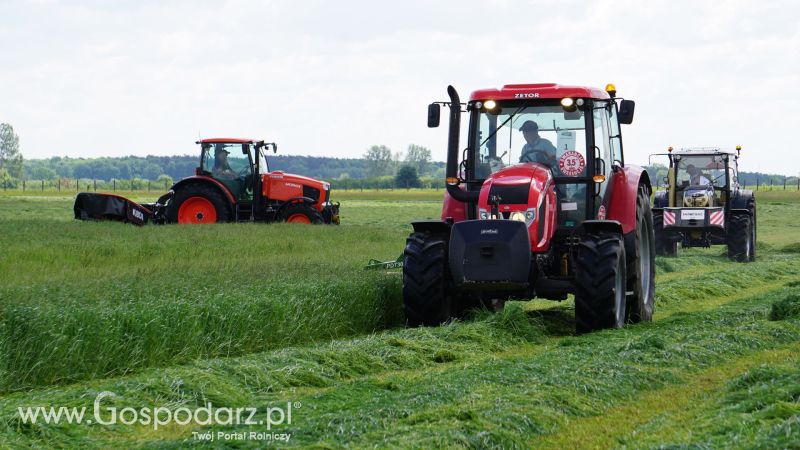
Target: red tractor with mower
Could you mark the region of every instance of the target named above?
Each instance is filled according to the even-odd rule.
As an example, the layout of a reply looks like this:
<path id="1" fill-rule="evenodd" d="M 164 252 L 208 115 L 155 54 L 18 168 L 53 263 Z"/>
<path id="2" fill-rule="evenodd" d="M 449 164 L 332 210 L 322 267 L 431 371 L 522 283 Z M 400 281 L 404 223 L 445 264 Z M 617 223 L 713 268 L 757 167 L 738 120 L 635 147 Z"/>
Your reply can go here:
<path id="1" fill-rule="evenodd" d="M 568 294 L 575 294 L 576 331 L 583 333 L 652 319 L 654 304 L 654 228 L 650 202 L 651 184 L 646 170 L 624 162 L 620 124 L 632 124 L 635 102 L 616 98 L 616 88 L 609 84 L 605 90 L 552 84 L 522 84 L 475 91 L 467 103 L 462 103 L 454 87 L 448 87 L 450 102 L 434 102 L 428 108 L 428 127 L 439 126 L 441 105 L 449 107 L 449 136 L 446 171 L 446 190 L 441 221 L 415 221 L 403 255 L 403 300 L 409 326 L 437 325 L 459 315 L 468 308 L 484 306 L 496 307 L 506 300 L 539 298 L 565 300 Z M 459 147 L 461 113 L 468 114 L 468 141 L 462 152 Z"/>
<path id="2" fill-rule="evenodd" d="M 274 222 L 278 221 L 308 224 L 339 224 L 339 204 L 330 203 L 330 184 L 316 179 L 277 171 L 269 172 L 266 151 L 270 148 L 276 153 L 278 145 L 249 139 L 213 138 L 196 142 L 201 146 L 200 163 L 194 175 L 177 181 L 167 193 L 151 204 L 139 204 L 123 197 L 111 194 L 81 193 L 77 196 L 74 209 L 76 218 L 87 220 L 120 220 L 141 225 L 148 222 L 197 224 L 244 221 Z"/>

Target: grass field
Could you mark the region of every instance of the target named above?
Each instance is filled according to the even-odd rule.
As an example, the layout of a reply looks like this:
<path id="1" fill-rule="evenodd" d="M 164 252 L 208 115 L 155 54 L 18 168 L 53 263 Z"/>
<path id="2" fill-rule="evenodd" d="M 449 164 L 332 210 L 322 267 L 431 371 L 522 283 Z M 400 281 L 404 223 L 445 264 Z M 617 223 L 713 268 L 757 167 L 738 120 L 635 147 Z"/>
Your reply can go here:
<path id="1" fill-rule="evenodd" d="M 438 217 L 443 191 L 336 192 L 333 199 L 343 202 L 341 227 L 236 224 L 201 227 L 163 226 L 137 227 L 114 223 L 89 223 L 72 220 L 72 196 L 0 194 L 0 447 L 144 447 L 261 446 L 468 448 L 800 448 L 800 227 L 800 194 L 780 191 L 758 193 L 759 239 L 757 262 L 744 265 L 727 261 L 723 248 L 681 250 L 678 258 L 657 258 L 657 306 L 654 323 L 575 337 L 571 302 L 510 302 L 504 311 L 429 329 L 404 329 L 398 274 L 365 272 L 362 267 L 369 258 L 393 259 L 401 253 L 412 219 Z M 104 390 L 117 394 L 102 404 L 119 408 L 199 408 L 210 402 L 215 408 L 258 407 L 257 420 L 267 420 L 270 406 L 294 404 L 292 423 L 273 427 L 272 432 L 292 434 L 289 443 L 232 438 L 208 442 L 192 432 L 263 432 L 265 425 L 127 425 L 23 423 L 17 408 L 41 406 L 88 407 Z"/>

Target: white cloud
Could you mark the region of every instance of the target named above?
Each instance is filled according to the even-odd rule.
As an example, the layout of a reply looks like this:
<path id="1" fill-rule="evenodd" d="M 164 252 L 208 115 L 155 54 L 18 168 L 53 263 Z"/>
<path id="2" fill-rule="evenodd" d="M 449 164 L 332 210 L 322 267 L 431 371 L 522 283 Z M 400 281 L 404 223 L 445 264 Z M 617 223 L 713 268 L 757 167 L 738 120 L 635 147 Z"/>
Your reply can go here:
<path id="1" fill-rule="evenodd" d="M 465 98 L 470 90 L 512 83 L 549 81 L 600 86 L 615 81 L 622 95 L 637 100 L 637 120 L 625 130 L 627 159 L 644 162 L 648 154 L 672 145 L 741 145 L 759 157 L 743 160 L 747 169 L 796 174 L 799 170 L 788 135 L 800 118 L 795 87 L 800 73 L 798 7 L 790 2 L 727 1 L 710 3 L 682 1 L 636 2 L 411 1 L 390 5 L 379 2 L 263 1 L 223 2 L 13 2 L 0 4 L 0 120 L 15 125 L 26 157 L 193 153 L 197 134 L 261 137 L 279 142 L 282 153 L 358 157 L 370 144 L 386 144 L 399 152 L 411 142 L 429 146 L 437 159 L 444 159 L 446 130 L 425 128 L 425 104 L 445 98 L 445 85 L 453 83 Z"/>

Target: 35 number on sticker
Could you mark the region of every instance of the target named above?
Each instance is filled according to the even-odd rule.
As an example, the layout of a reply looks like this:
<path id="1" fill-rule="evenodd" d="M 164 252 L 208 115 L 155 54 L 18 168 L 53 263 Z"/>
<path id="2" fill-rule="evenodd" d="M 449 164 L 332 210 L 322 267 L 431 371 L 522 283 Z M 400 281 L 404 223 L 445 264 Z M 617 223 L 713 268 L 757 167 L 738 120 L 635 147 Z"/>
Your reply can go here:
<path id="1" fill-rule="evenodd" d="M 581 174 L 585 167 L 585 161 L 583 155 L 576 151 L 567 151 L 559 158 L 559 170 L 566 176 L 577 176 Z"/>

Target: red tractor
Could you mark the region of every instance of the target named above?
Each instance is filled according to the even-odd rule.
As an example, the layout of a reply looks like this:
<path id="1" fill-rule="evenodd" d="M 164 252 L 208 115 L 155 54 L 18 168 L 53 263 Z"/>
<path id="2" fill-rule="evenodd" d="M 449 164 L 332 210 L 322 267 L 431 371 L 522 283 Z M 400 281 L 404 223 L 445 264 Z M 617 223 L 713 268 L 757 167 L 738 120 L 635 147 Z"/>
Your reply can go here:
<path id="1" fill-rule="evenodd" d="M 454 87 L 448 87 L 450 102 L 434 102 L 428 108 L 428 127 L 439 126 L 440 104 L 450 107 L 449 137 L 446 173 L 446 190 L 441 221 L 415 221 L 404 251 L 403 272 L 404 307 L 409 325 L 436 325 L 461 314 L 466 308 L 484 305 L 495 307 L 507 299 L 543 298 L 561 300 L 574 293 L 577 332 L 585 332 L 651 320 L 654 306 L 654 230 L 650 203 L 651 183 L 645 170 L 624 162 L 620 125 L 633 122 L 634 101 L 617 99 L 613 84 L 605 89 L 547 84 L 520 84 L 473 92 L 467 104 L 462 104 Z M 463 152 L 459 147 L 461 112 L 468 114 L 468 142 Z"/>
<path id="2" fill-rule="evenodd" d="M 274 153 L 277 149 L 276 144 L 247 139 L 215 138 L 198 141 L 201 147 L 200 164 L 194 176 L 185 178 L 174 184 L 169 192 L 152 204 L 139 204 L 128 199 L 110 194 L 80 193 L 76 199 L 74 216 L 79 219 L 121 220 L 141 224 L 151 221 L 155 223 L 189 223 L 196 224 L 239 221 L 283 222 L 311 224 L 328 223 L 339 224 L 339 205 L 330 202 L 330 184 L 316 179 L 277 171 L 269 172 L 266 151 L 271 147 Z"/>

